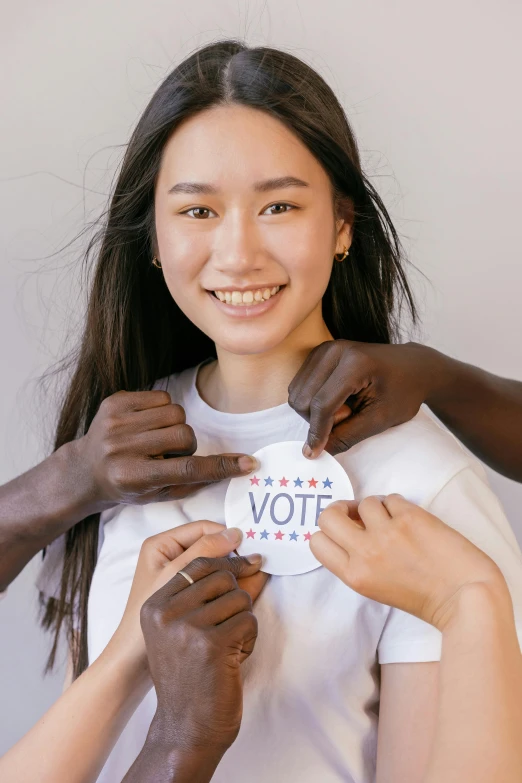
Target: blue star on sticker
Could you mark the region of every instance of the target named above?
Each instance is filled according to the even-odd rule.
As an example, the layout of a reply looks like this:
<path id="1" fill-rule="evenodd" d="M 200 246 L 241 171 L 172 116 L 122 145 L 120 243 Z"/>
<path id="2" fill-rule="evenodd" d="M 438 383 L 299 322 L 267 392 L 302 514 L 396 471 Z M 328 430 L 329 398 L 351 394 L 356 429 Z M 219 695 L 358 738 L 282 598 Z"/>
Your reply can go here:
<path id="1" fill-rule="evenodd" d="M 328 487 L 329 488 L 331 487 L 333 482 L 328 479 L 328 476 L 324 482 L 323 480 L 323 487 L 326 488 Z"/>
<path id="2" fill-rule="evenodd" d="M 291 533 L 289 537 L 291 539 L 289 540 L 297 541 L 298 537 L 298 534 L 295 533 L 295 531 Z"/>
<path id="3" fill-rule="evenodd" d="M 268 486 L 266 485 L 272 486 L 273 482 L 273 480 L 269 475 L 269 477 L 265 479 L 265 486 Z"/>
<path id="4" fill-rule="evenodd" d="M 303 482 L 298 476 L 298 478 L 294 480 L 294 486 L 297 487 L 302 487 Z"/>
<path id="5" fill-rule="evenodd" d="M 268 539 L 268 535 L 269 535 L 267 531 L 265 530 L 261 532 L 260 537 L 262 539 Z"/>

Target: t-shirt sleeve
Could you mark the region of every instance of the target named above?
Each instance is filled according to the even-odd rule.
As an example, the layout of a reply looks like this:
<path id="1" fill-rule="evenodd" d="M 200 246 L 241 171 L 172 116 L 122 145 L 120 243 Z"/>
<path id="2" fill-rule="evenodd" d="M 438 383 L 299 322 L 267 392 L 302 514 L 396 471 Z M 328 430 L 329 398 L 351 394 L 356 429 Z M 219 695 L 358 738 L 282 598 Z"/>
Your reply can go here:
<path id="1" fill-rule="evenodd" d="M 42 553 L 42 561 L 36 579 L 36 586 L 44 601 L 51 598 L 58 599 L 60 595 L 61 575 L 62 575 L 65 544 L 65 535 L 57 537 Z"/>
<path id="2" fill-rule="evenodd" d="M 466 467 L 449 480 L 428 506 L 428 510 L 444 522 L 460 532 L 494 560 L 504 575 L 512 598 L 518 637 L 522 650 L 522 555 L 516 538 L 506 518 L 500 503 L 484 479 L 472 467 Z M 435 627 L 407 613 L 391 607 L 378 644 L 378 659 L 381 664 L 399 662 L 424 662 L 441 660 L 442 635 Z"/>

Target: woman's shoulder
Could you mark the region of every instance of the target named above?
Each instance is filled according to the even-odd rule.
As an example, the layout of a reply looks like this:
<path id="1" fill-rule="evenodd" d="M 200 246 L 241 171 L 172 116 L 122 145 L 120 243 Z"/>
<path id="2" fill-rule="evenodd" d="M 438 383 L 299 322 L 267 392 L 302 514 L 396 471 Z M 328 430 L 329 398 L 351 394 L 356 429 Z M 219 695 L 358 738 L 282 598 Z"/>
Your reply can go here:
<path id="1" fill-rule="evenodd" d="M 486 482 L 486 474 L 480 462 L 468 452 L 456 438 L 430 415 L 423 407 L 411 421 L 391 428 L 358 444 L 339 458 L 351 478 L 357 496 L 398 492 L 423 505 L 429 504 L 435 495 L 455 476 L 469 467 Z"/>

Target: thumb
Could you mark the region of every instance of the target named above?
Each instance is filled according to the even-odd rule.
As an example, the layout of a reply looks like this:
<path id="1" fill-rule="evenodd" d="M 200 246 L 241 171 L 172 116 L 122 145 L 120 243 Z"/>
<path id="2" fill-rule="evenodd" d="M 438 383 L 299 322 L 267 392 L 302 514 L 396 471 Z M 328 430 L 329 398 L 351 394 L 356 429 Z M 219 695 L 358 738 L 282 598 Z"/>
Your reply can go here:
<path id="1" fill-rule="evenodd" d="M 342 404 L 332 415 L 325 412 L 313 411 L 310 418 L 310 425 L 306 443 L 303 449 L 303 454 L 310 459 L 317 457 L 326 446 L 331 433 L 335 426 L 353 414 L 351 410 L 346 404 Z"/>
<path id="2" fill-rule="evenodd" d="M 176 574 L 179 570 L 183 569 L 190 563 L 198 558 L 222 558 L 230 554 L 240 544 L 242 537 L 242 532 L 237 528 L 223 528 L 221 525 L 221 530 L 203 535 L 170 563 L 163 570 L 164 579 L 162 580 L 164 584 Z"/>

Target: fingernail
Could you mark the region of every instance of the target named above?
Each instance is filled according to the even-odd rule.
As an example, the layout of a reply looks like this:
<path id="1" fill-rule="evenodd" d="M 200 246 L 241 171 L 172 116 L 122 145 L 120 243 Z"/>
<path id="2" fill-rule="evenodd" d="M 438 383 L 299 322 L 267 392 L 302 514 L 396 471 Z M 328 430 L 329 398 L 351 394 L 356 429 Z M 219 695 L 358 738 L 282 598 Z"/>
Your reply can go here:
<path id="1" fill-rule="evenodd" d="M 221 533 L 226 539 L 232 543 L 236 544 L 240 542 L 242 538 L 242 531 L 237 528 L 228 528 Z"/>
<path id="2" fill-rule="evenodd" d="M 238 460 L 238 465 L 242 472 L 247 473 L 253 472 L 258 469 L 259 465 L 257 459 L 251 456 L 241 456 Z"/>
<path id="3" fill-rule="evenodd" d="M 313 451 L 310 446 L 306 443 L 303 447 L 302 452 L 305 457 L 309 459 L 313 458 Z"/>
<path id="4" fill-rule="evenodd" d="M 261 563 L 262 559 L 262 555 L 257 553 L 253 553 L 255 554 L 249 554 L 246 558 L 250 564 L 257 565 Z"/>

